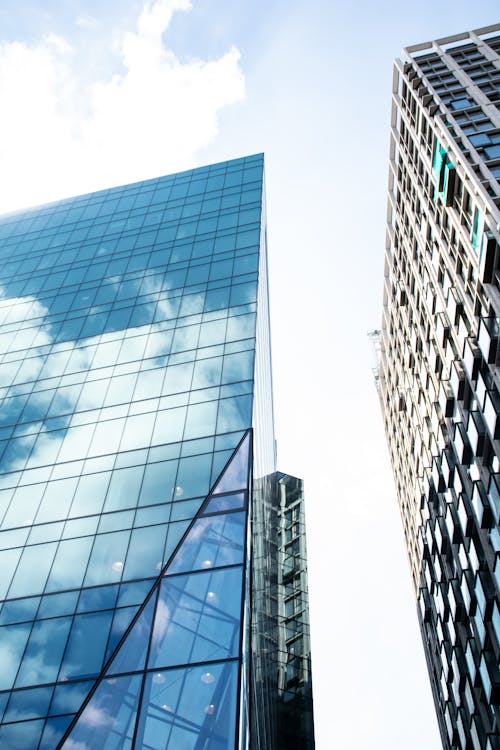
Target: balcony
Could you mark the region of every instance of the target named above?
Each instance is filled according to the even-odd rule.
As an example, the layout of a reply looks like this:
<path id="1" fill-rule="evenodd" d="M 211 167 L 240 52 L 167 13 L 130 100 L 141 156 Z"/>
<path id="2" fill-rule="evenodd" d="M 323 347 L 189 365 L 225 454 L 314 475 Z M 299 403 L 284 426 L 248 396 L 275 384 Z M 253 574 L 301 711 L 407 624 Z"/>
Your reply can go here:
<path id="1" fill-rule="evenodd" d="M 500 398 L 496 389 L 485 392 L 483 417 L 490 434 L 494 440 L 500 438 Z"/>
<path id="2" fill-rule="evenodd" d="M 476 456 L 482 456 L 484 448 L 485 428 L 484 422 L 480 412 L 478 411 L 472 411 L 469 416 L 467 431 L 468 438 L 473 452 Z"/>
<path id="3" fill-rule="evenodd" d="M 464 425 L 459 421 L 455 426 L 455 434 L 454 438 L 455 442 L 455 447 L 459 462 L 463 465 L 468 465 L 471 463 L 472 453 Z"/>
<path id="4" fill-rule="evenodd" d="M 481 483 L 475 482 L 473 486 L 473 490 L 471 503 L 480 528 L 490 528 L 492 521 L 492 516 L 493 516 L 487 496 Z"/>
<path id="5" fill-rule="evenodd" d="M 463 361 L 466 373 L 467 373 L 471 381 L 475 381 L 477 378 L 481 361 L 481 351 L 474 343 L 472 339 L 469 338 L 465 340 L 463 354 Z"/>
<path id="6" fill-rule="evenodd" d="M 498 319 L 495 317 L 491 317 L 487 318 L 482 318 L 480 321 L 478 341 L 479 347 L 484 358 L 489 364 L 494 364 L 496 360 L 500 328 Z"/>
<path id="7" fill-rule="evenodd" d="M 494 518 L 495 524 L 498 524 L 500 519 L 500 479 L 498 475 L 495 474 L 491 476 L 489 489 L 488 490 L 488 497 L 489 505 Z"/>

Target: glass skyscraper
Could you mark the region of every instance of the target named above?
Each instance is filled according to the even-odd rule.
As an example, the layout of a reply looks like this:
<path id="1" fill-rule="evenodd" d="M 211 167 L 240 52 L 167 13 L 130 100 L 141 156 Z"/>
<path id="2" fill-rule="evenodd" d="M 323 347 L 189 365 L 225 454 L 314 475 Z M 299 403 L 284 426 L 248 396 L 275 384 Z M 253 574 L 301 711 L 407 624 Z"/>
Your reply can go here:
<path id="1" fill-rule="evenodd" d="M 394 68 L 385 277 L 378 385 L 418 607 L 420 625 L 443 745 L 446 750 L 497 750 L 500 746 L 500 150 L 500 24 L 409 47 Z"/>
<path id="2" fill-rule="evenodd" d="M 258 155 L 91 194 L 0 218 L 0 600 L 0 747 L 6 750 L 68 750 L 146 748 L 150 750 L 309 749 L 314 747 L 302 492 L 300 481 L 276 473 L 271 383 L 263 155 Z M 293 743 L 284 745 L 282 729 L 289 715 L 297 728 Z M 294 489 L 291 513 L 283 494 L 286 483 Z"/>

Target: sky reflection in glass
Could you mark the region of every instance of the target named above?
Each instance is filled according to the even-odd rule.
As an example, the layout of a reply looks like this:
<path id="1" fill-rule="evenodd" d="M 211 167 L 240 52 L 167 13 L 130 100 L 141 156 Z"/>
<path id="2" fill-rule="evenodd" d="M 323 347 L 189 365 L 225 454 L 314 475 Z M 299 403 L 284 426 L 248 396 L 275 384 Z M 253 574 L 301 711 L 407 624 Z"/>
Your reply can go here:
<path id="1" fill-rule="evenodd" d="M 133 653 L 145 663 L 150 646 L 139 632 L 148 612 L 136 614 L 251 422 L 256 314 L 257 262 L 260 240 L 262 157 L 258 156 L 69 200 L 0 219 L 0 398 L 0 598 L 0 640 L 1 646 L 0 705 L 9 706 L 0 731 L 0 745 L 25 750 L 55 746 L 128 627 L 136 640 L 127 670 L 135 671 Z M 239 614 L 241 603 L 241 568 L 218 569 L 242 564 L 245 532 L 244 496 L 226 501 L 222 498 L 210 511 L 241 509 L 238 513 L 198 518 L 173 562 L 172 592 L 162 583 L 158 607 L 175 608 L 176 614 L 160 639 L 160 626 L 155 624 L 155 645 L 165 662 L 152 661 L 158 669 L 181 663 L 170 655 L 173 630 L 184 633 L 179 655 L 186 662 L 239 657 Z M 135 708 L 114 725 L 97 727 L 102 747 L 128 747 Z M 241 458 L 247 469 L 230 468 L 233 474 L 218 492 L 247 490 L 248 453 Z M 122 696 L 134 703 L 135 683 L 117 675 Z M 55 691 L 51 705 L 36 685 Z M 191 584 L 186 574 L 199 569 Z M 221 726 L 222 715 L 208 723 Z M 94 696 L 102 695 L 102 679 Z M 211 591 L 219 600 L 205 600 Z"/>

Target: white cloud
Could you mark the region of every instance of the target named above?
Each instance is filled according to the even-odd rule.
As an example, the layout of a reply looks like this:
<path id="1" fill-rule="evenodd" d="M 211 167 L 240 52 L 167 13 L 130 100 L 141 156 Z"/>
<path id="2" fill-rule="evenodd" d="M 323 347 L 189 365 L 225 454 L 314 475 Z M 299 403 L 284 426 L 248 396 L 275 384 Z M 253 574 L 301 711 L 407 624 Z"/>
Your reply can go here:
<path id="1" fill-rule="evenodd" d="M 69 737 L 65 742 L 64 746 L 66 750 L 90 750 L 89 745 L 84 741 L 75 741 Z M 59 733 L 57 736 L 57 740 L 61 739 Z"/>
<path id="2" fill-rule="evenodd" d="M 160 654 L 161 647 L 164 639 L 172 620 L 172 615 L 168 605 L 161 597 L 158 602 L 154 630 L 152 648 L 156 654 Z"/>
<path id="3" fill-rule="evenodd" d="M 82 16 L 78 16 L 76 20 L 76 25 L 80 28 L 87 30 L 88 29 L 92 30 L 98 26 L 98 22 L 97 19 L 89 15 L 84 15 Z"/>
<path id="4" fill-rule="evenodd" d="M 192 6 L 190 0 L 158 0 L 154 2 L 149 1 L 144 2 L 142 13 L 139 18 L 137 26 L 140 36 L 144 38 L 156 39 L 160 42 L 162 33 L 169 26 L 173 13 L 177 10 L 190 10 Z"/>
<path id="5" fill-rule="evenodd" d="M 49 49 L 52 48 L 57 54 L 64 55 L 72 52 L 72 48 L 70 44 L 62 37 L 53 33 L 49 33 L 45 39 L 45 43 Z"/>
<path id="6" fill-rule="evenodd" d="M 0 121 L 0 162 L 3 167 L 0 187 L 0 210 L 4 211 L 77 193 L 154 176 L 193 165 L 195 153 L 210 143 L 217 136 L 219 111 L 244 97 L 244 78 L 239 64 L 240 54 L 234 47 L 218 59 L 181 61 L 165 43 L 164 37 L 175 11 L 188 11 L 191 7 L 190 0 L 158 0 L 144 3 L 135 28 L 123 34 L 119 49 L 121 71 L 87 84 L 78 65 L 79 56 L 92 50 L 75 49 L 64 39 L 52 33 L 33 46 L 20 41 L 0 44 L 0 95 L 2 102 L 2 117 Z M 81 17 L 76 24 L 88 27 L 94 20 Z"/>
<path id="7" fill-rule="evenodd" d="M 96 706 L 94 702 L 90 702 L 82 714 L 81 721 L 84 725 L 96 728 L 111 728 L 115 723 L 115 719 L 112 717 L 107 709 Z"/>

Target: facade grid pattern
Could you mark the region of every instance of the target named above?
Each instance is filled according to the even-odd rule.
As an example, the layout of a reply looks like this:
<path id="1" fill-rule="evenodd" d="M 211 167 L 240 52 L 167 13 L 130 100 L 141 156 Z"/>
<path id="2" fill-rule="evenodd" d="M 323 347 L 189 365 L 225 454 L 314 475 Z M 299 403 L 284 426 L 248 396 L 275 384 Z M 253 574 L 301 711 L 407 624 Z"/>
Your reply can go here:
<path id="1" fill-rule="evenodd" d="M 498 345 L 500 326 L 500 96 L 500 25 L 407 48 L 402 61 L 396 61 L 394 74 L 384 295 L 380 348 L 379 393 L 418 606 L 420 624 L 444 748 L 495 750 L 500 747 L 500 396 L 500 354 Z"/>
<path id="2" fill-rule="evenodd" d="M 251 618 L 251 536 L 247 517 L 253 506 L 254 443 L 269 475 L 275 470 L 268 320 L 262 154 L 70 199 L 0 218 L 0 566 L 0 746 L 6 750 L 47 750 L 55 748 L 203 748 L 217 750 L 250 747 L 249 629 Z M 264 427 L 254 418 L 264 398 L 271 407 Z M 254 387 L 255 352 L 260 359 L 258 382 Z"/>

